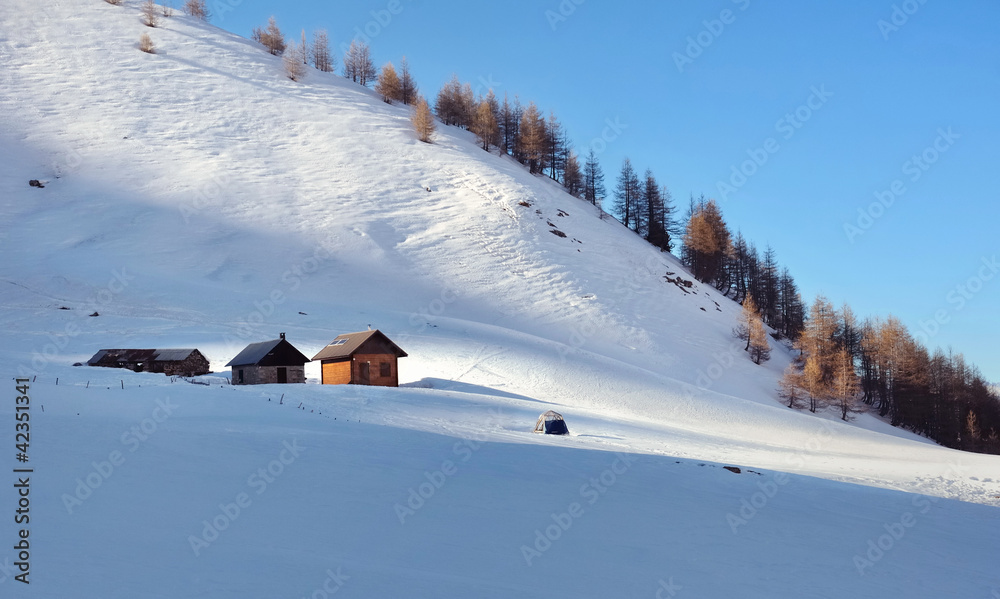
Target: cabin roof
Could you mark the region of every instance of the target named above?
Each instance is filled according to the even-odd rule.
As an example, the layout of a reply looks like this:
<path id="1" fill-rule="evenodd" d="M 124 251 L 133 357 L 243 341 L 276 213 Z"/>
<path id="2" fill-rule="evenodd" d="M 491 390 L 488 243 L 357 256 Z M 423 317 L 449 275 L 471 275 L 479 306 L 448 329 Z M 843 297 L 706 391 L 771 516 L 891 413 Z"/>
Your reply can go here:
<path id="1" fill-rule="evenodd" d="M 229 362 L 225 366 L 268 365 L 304 364 L 310 360 L 293 346 L 283 337 L 278 339 L 250 344 Z"/>
<path id="2" fill-rule="evenodd" d="M 182 361 L 188 358 L 197 349 L 101 349 L 88 361 L 88 365 L 123 362 L 130 363 L 143 363 L 157 361 Z"/>
<path id="3" fill-rule="evenodd" d="M 394 353 L 398 357 L 407 357 L 407 354 L 386 336 L 377 329 L 340 335 L 313 357 L 313 360 L 331 360 L 342 359 L 350 357 L 369 341 L 374 339 L 381 342 L 390 353 Z"/>

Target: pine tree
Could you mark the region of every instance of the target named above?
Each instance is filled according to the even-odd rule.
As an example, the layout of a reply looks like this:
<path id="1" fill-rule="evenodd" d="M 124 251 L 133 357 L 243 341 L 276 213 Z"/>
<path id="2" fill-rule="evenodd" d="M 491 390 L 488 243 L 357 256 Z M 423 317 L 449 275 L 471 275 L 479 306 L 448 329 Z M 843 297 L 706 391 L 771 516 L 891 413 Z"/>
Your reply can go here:
<path id="1" fill-rule="evenodd" d="M 376 93 L 382 96 L 386 103 L 401 100 L 402 95 L 401 90 L 401 83 L 393 65 L 390 61 L 383 66 L 379 75 L 375 88 Z"/>
<path id="2" fill-rule="evenodd" d="M 412 121 L 419 140 L 426 143 L 431 143 L 431 138 L 435 130 L 434 117 L 426 100 L 419 95 L 415 101 Z"/>
<path id="3" fill-rule="evenodd" d="M 412 77 L 406 57 L 404 56 L 401 61 L 400 70 L 401 68 L 400 81 L 400 99 L 404 105 L 409 105 L 414 103 L 417 97 L 418 89 Z"/>
<path id="4" fill-rule="evenodd" d="M 567 157 L 565 167 L 563 178 L 563 184 L 568 193 L 576 197 L 580 197 L 584 190 L 584 182 L 578 159 L 575 152 L 570 151 Z"/>
<path id="5" fill-rule="evenodd" d="M 332 72 L 336 69 L 330 52 L 328 36 L 326 30 L 316 30 L 313 35 L 313 42 L 311 51 L 314 67 L 321 72 Z"/>

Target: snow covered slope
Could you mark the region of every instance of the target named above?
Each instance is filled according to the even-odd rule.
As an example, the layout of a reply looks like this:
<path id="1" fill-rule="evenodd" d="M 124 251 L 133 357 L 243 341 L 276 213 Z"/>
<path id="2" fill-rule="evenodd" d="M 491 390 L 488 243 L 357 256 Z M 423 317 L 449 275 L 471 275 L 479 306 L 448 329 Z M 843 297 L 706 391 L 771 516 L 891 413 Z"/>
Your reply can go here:
<path id="1" fill-rule="evenodd" d="M 60 547 L 38 564 L 88 582 L 88 596 L 304 596 L 323 583 L 323 568 L 341 565 L 355 573 L 356 596 L 455 596 L 485 587 L 484 596 L 542 596 L 553 564 L 566 594 L 655 595 L 659 578 L 689 573 L 691 596 L 776 596 L 765 588 L 789 587 L 789 596 L 880 596 L 904 581 L 913 596 L 965 584 L 959 596 L 988 596 L 987 555 L 996 555 L 995 509 L 942 499 L 922 513 L 926 498 L 828 481 L 840 481 L 1000 506 L 1000 459 L 946 450 L 863 414 L 852 424 L 790 411 L 778 403 L 773 389 L 789 357 L 779 348 L 766 366 L 754 366 L 729 335 L 740 308 L 702 284 L 683 289 L 664 278 L 691 278 L 677 262 L 507 158 L 482 152 L 464 132 L 441 126 L 432 146 L 415 141 L 407 112 L 338 77 L 311 71 L 302 85 L 285 79 L 279 61 L 245 40 L 179 14 L 152 31 L 140 24 L 137 1 L 117 7 L 96 0 L 0 6 L 0 232 L 0 356 L 14 374 L 35 375 L 39 461 L 49 470 L 39 500 L 38 536 Z M 314 385 L 236 389 L 169 383 L 164 377 L 72 368 L 102 347 L 199 347 L 218 370 L 247 343 L 275 338 L 280 332 L 310 357 L 339 333 L 378 327 L 411 354 L 400 365 L 404 390 L 334 389 Z M 196 561 L 188 540 L 293 438 L 310 448 L 279 485 L 223 537 Z M 63 500 L 112 450 L 131 450 L 122 437 L 169 397 L 181 408 L 134 455 L 91 499 L 71 509 Z M 470 455 L 452 448 L 465 437 L 486 443 L 412 519 L 400 525 L 395 507 L 447 461 Z M 713 462 L 796 474 L 765 511 L 784 525 L 729 522 L 774 473 L 730 475 Z M 528 567 L 519 548 L 581 498 L 580 537 L 556 546 Z M 851 559 L 908 510 L 919 516 L 908 543 L 861 576 Z M 579 486 L 618 460 L 614 451 L 640 457 L 592 511 Z M 114 546 L 108 558 L 130 572 L 119 595 L 110 570 L 82 552 L 138 529 L 155 549 L 134 538 Z M 550 407 L 566 415 L 573 437 L 549 441 L 523 433 Z M 965 575 L 940 576 L 927 552 L 961 556 Z M 794 558 L 806 560 L 804 579 L 774 574 Z M 152 35 L 157 55 L 136 50 L 142 32 Z M 590 574 L 603 567 L 615 570 L 598 584 Z M 835 584 L 858 592 L 809 591 Z M 722 536 L 699 536 L 711 520 Z M 692 514 L 674 526 L 664 513 Z M 756 591 L 742 587 L 751 576 L 762 586 Z"/>

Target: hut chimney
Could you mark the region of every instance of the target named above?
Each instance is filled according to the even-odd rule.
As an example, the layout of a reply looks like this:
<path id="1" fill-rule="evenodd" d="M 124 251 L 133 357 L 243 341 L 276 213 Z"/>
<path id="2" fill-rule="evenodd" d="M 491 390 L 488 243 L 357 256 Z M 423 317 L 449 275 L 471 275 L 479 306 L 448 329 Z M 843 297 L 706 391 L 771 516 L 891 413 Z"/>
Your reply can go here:
<path id="1" fill-rule="evenodd" d="M 280 334 L 280 339 L 283 340 L 285 339 L 285 334 L 286 333 L 282 332 Z"/>

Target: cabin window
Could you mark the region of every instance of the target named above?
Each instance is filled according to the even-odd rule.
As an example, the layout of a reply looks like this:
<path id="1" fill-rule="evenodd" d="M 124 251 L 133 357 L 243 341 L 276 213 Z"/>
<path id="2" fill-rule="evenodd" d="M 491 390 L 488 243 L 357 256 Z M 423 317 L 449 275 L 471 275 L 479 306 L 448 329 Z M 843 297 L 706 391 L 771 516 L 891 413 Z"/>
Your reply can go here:
<path id="1" fill-rule="evenodd" d="M 380 363 L 380 376 L 384 378 L 391 377 L 391 364 L 383 362 L 384 363 Z"/>

